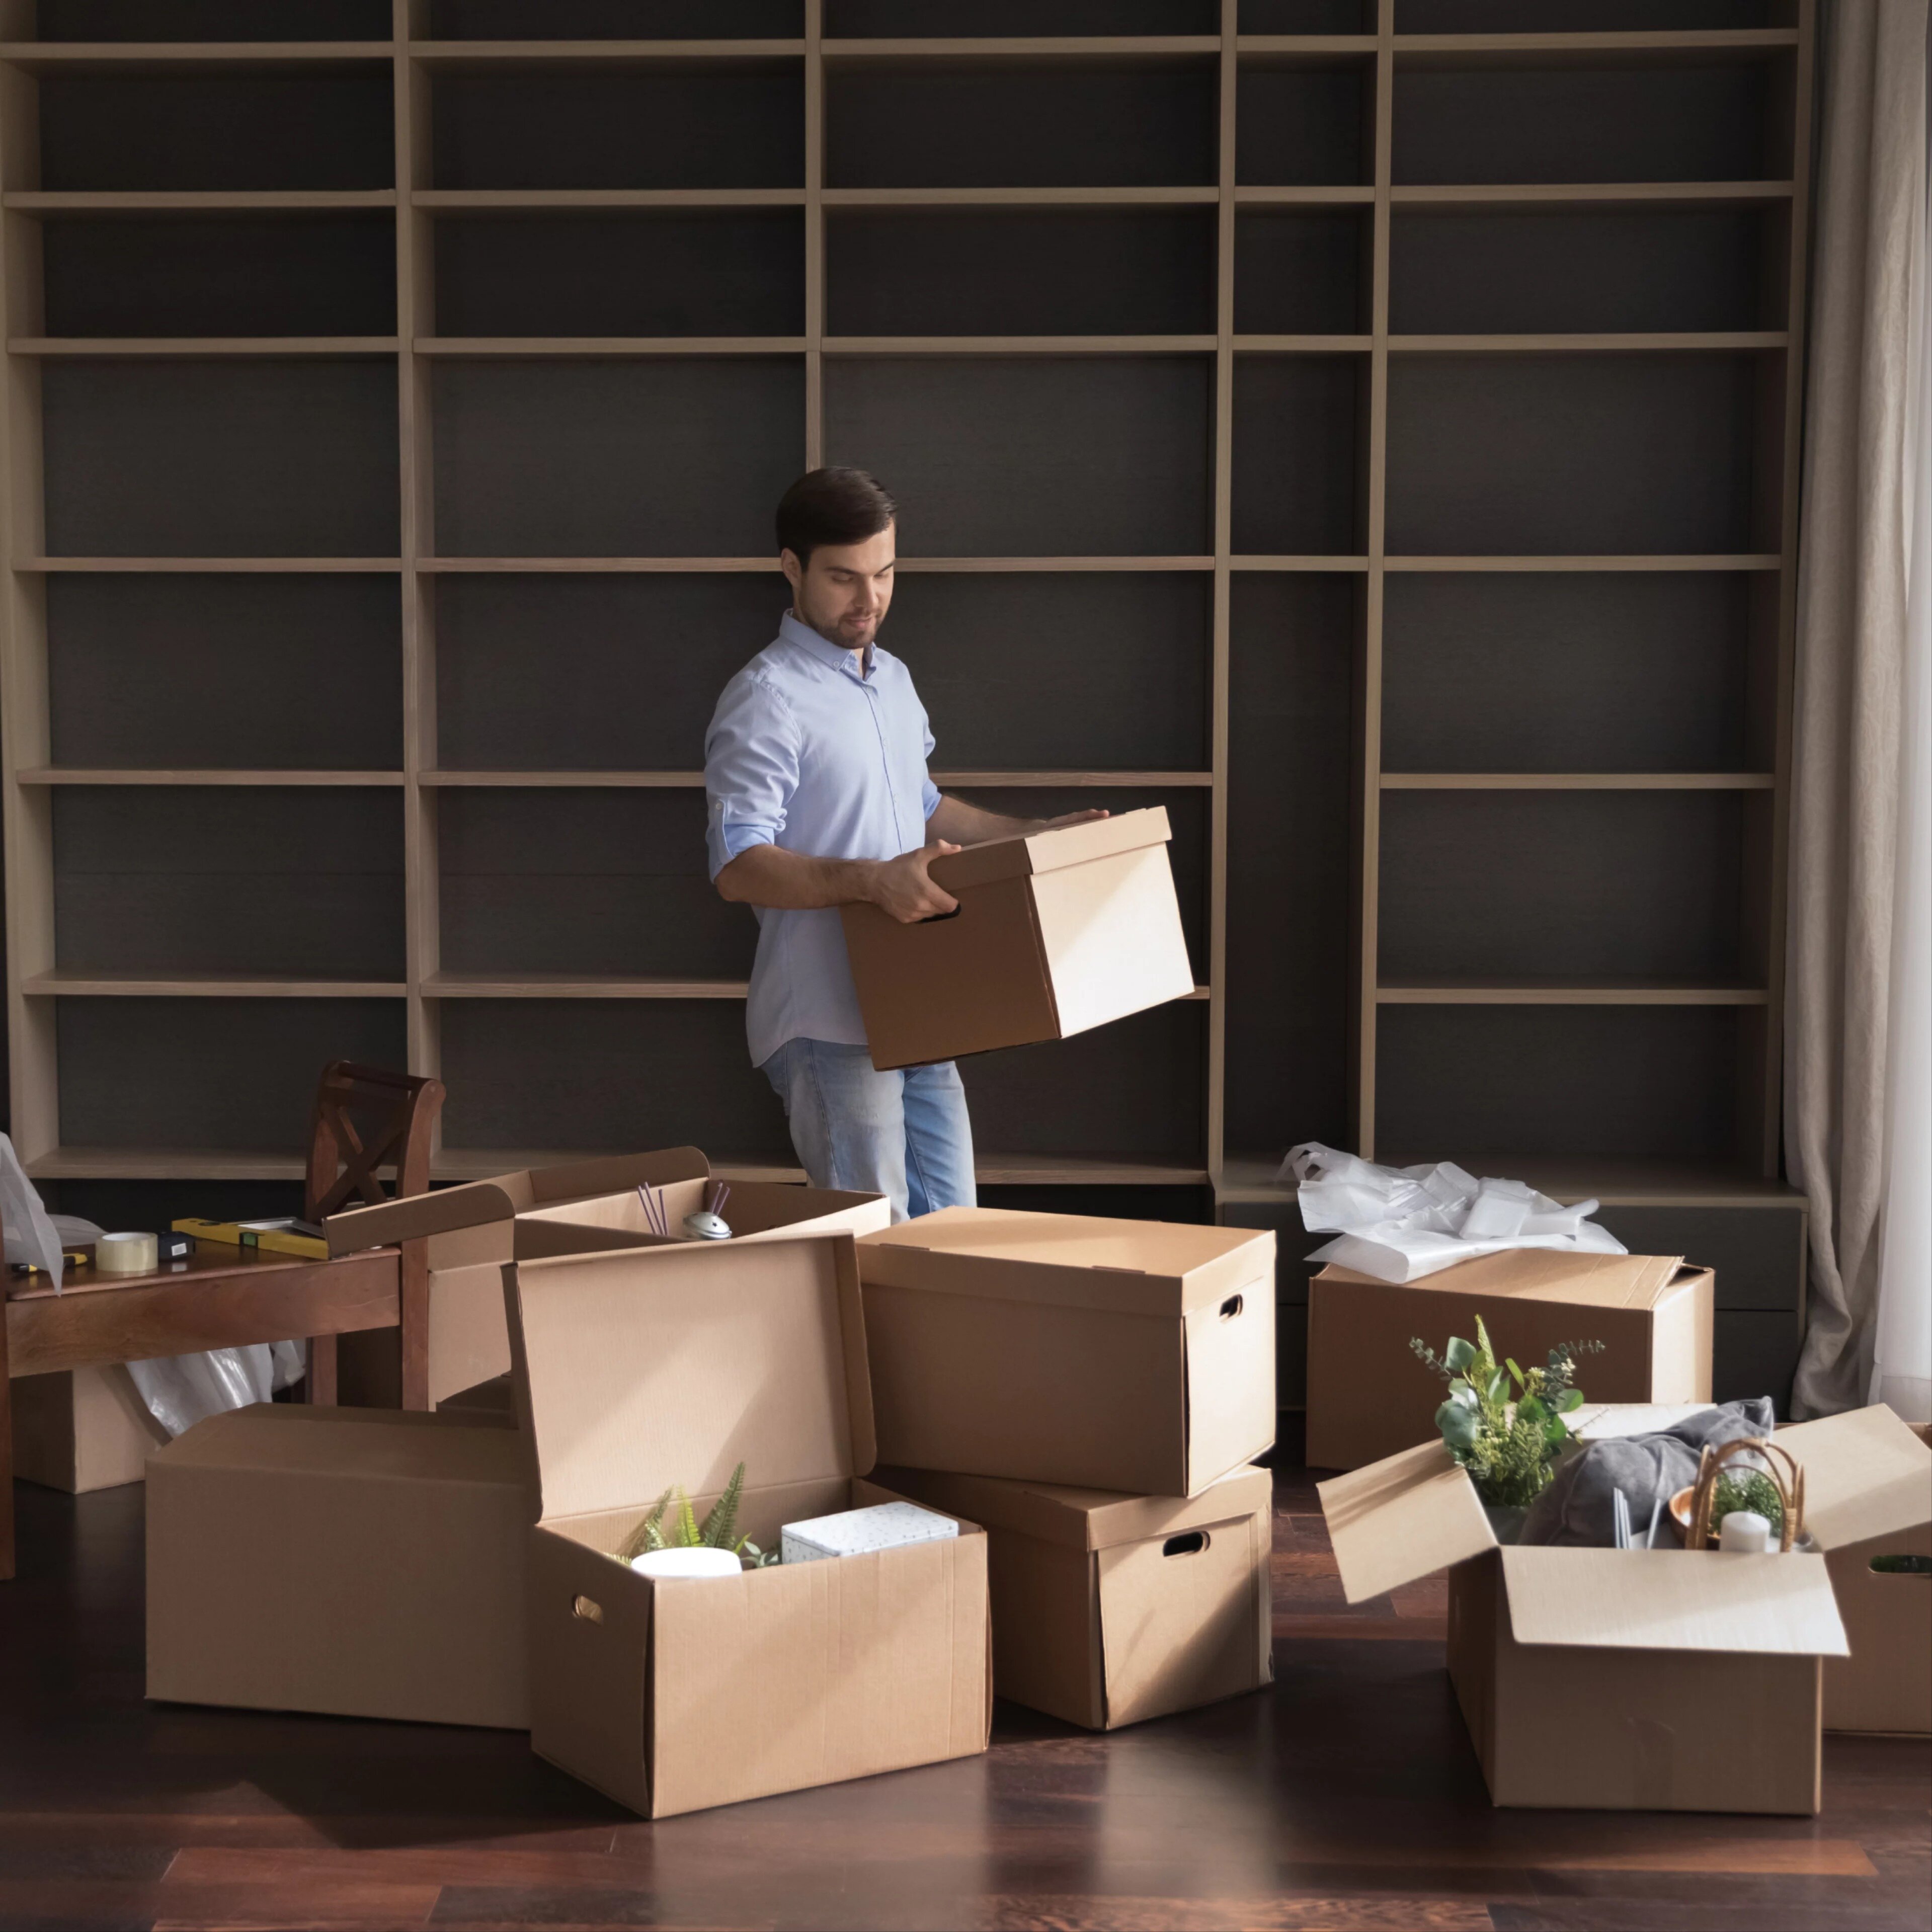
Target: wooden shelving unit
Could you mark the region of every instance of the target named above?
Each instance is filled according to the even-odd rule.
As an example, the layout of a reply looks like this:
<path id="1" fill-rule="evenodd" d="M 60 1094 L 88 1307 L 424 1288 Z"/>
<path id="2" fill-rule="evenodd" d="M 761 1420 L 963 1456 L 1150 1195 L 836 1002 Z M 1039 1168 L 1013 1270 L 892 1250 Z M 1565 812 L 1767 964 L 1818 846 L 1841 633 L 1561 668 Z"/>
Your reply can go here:
<path id="1" fill-rule="evenodd" d="M 451 1085 L 441 1178 L 669 1138 L 730 1150 L 735 1172 L 790 1173 L 782 1118 L 741 1047 L 751 926 L 703 880 L 699 752 L 716 689 L 769 636 L 784 599 L 766 548 L 771 503 L 799 469 L 828 459 L 877 468 L 908 506 L 892 644 L 914 663 L 938 731 L 940 782 L 1024 810 L 1167 803 L 1197 995 L 1098 1036 L 969 1065 L 985 1184 L 1259 1220 L 1283 1228 L 1288 1298 L 1304 1237 L 1274 1174 L 1287 1144 L 1312 1138 L 1546 1176 L 1689 1248 L 1781 1208 L 1775 1129 L 1812 0 L 1710 0 L 1666 31 L 1637 0 L 1578 0 L 1527 16 L 1511 0 L 747 1 L 727 13 L 670 0 L 653 40 L 612 0 L 0 0 L 0 259 L 6 346 L 3 711 L 12 1135 L 34 1174 L 63 1185 L 286 1181 L 315 1064 L 340 1052 L 440 1072 Z M 1796 1314 L 1788 1288 L 1745 1286 L 1736 1317 Z M 260 1116 L 231 1124 L 220 1104 L 244 1064 Z"/>

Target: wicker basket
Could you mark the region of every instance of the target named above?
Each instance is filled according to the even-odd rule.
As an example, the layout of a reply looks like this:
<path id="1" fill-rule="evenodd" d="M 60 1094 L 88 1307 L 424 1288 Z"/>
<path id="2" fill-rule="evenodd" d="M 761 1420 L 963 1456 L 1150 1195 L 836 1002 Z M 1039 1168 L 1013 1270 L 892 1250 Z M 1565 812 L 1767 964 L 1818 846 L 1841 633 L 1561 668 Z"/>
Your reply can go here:
<path id="1" fill-rule="evenodd" d="M 1748 1455 L 1761 1459 L 1762 1466 L 1755 1472 L 1766 1475 L 1778 1492 L 1782 1509 L 1779 1549 L 1787 1552 L 1804 1532 L 1804 1472 L 1802 1466 L 1789 1452 L 1773 1442 L 1760 1438 L 1743 1438 L 1719 1446 L 1705 1446 L 1696 1483 L 1671 1498 L 1670 1513 L 1682 1532 L 1685 1548 L 1695 1550 L 1714 1547 L 1720 1526 L 1712 1520 L 1716 1485 L 1728 1465 Z"/>

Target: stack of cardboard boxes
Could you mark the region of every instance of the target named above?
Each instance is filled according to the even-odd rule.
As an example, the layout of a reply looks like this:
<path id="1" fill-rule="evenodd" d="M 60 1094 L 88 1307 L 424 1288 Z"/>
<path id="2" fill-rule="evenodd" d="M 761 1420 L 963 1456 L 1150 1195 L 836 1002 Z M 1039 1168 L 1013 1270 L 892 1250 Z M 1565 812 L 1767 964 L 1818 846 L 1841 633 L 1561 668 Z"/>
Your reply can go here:
<path id="1" fill-rule="evenodd" d="M 1269 1478 L 1246 1464 L 1274 1436 L 1272 1236 L 1244 1232 L 959 1210 L 892 1228 L 878 1198 L 738 1184 L 729 1242 L 665 1239 L 651 1232 L 635 1181 L 662 1190 L 670 1226 L 703 1200 L 710 1170 L 694 1149 L 488 1181 L 336 1217 L 328 1232 L 336 1252 L 404 1239 L 429 1243 L 433 1414 L 265 1407 L 214 1418 L 156 1455 L 149 1472 L 149 1694 L 174 1700 L 524 1728 L 538 1752 L 634 1809 L 654 1817 L 983 1750 L 994 1689 L 1096 1727 L 1159 1714 L 1269 1682 Z M 769 1550 L 784 1523 L 902 1498 L 954 1517 L 957 1536 L 828 1562 L 674 1582 L 638 1574 L 611 1554 L 668 1486 L 685 1486 L 701 1514 L 744 1462 L 740 1529 Z M 508 1376 L 454 1391 L 460 1376 L 502 1365 Z"/>

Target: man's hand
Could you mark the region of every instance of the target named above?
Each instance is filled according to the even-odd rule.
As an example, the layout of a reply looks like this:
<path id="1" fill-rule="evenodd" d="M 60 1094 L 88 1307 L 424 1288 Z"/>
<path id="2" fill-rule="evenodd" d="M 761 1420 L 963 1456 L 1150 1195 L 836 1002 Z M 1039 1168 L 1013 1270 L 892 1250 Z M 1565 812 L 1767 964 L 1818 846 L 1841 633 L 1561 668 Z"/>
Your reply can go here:
<path id="1" fill-rule="evenodd" d="M 894 920 L 908 924 L 957 910 L 958 902 L 928 878 L 928 867 L 933 860 L 960 850 L 958 845 L 941 839 L 870 867 L 867 898 Z"/>

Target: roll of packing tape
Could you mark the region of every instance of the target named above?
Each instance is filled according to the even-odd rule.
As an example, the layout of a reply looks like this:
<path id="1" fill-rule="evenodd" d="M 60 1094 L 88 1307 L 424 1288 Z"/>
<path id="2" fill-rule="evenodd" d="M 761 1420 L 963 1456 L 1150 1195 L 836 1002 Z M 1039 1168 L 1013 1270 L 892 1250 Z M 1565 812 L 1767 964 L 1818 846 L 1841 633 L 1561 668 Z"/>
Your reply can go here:
<path id="1" fill-rule="evenodd" d="M 158 1267 L 158 1242 L 154 1233 L 116 1232 L 101 1234 L 96 1243 L 95 1268 L 98 1273 L 131 1274 L 154 1271 Z"/>

